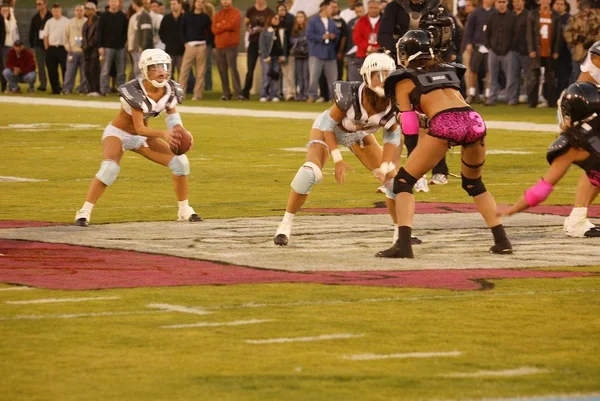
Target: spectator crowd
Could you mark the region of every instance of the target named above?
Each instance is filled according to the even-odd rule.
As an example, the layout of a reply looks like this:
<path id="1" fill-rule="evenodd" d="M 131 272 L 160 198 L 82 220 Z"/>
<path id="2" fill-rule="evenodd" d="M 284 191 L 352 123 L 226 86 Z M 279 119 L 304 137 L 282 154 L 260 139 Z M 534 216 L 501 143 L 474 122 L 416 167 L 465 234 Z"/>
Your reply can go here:
<path id="1" fill-rule="evenodd" d="M 382 46 L 393 52 L 394 36 L 388 26 L 397 5 L 381 0 L 323 0 L 316 15 L 308 15 L 302 11 L 290 14 L 294 0 L 278 0 L 271 9 L 265 0 L 255 0 L 255 4 L 243 12 L 236 8 L 233 0 L 221 0 L 218 10 L 209 0 L 170 0 L 168 14 L 160 0 L 132 0 L 131 6 L 125 10 L 122 0 L 110 0 L 101 11 L 95 0 L 75 6 L 67 19 L 60 4 L 49 5 L 46 0 L 35 0 L 37 12 L 31 19 L 27 46 L 19 36 L 13 0 L 0 6 L 0 77 L 2 93 L 20 93 L 19 83 L 27 83 L 29 92 L 50 90 L 53 95 L 76 93 L 92 96 L 105 96 L 127 80 L 141 76 L 138 67 L 139 54 L 147 48 L 164 49 L 172 57 L 172 76 L 194 100 L 201 100 L 205 90 L 213 90 L 212 63 L 216 64 L 222 87 L 222 100 L 248 100 L 253 87 L 258 86 L 260 102 L 287 100 L 318 102 L 330 101 L 333 81 L 343 79 L 357 81 L 362 80 L 359 70 L 367 55 L 381 50 Z M 600 1 L 578 0 L 576 13 L 572 14 L 567 0 L 470 0 L 458 0 L 458 12 L 452 16 L 452 1 L 442 1 L 445 12 L 455 20 L 453 50 L 446 57 L 465 64 L 464 92 L 468 102 L 482 102 L 491 107 L 502 97 L 510 106 L 526 102 L 530 107 L 555 106 L 561 91 L 577 78 L 580 64 L 590 46 L 600 38 Z M 238 69 L 238 50 L 246 50 L 246 76 L 241 78 Z M 260 67 L 260 86 L 254 83 L 256 66 Z M 420 0 L 404 0 L 418 5 Z"/>

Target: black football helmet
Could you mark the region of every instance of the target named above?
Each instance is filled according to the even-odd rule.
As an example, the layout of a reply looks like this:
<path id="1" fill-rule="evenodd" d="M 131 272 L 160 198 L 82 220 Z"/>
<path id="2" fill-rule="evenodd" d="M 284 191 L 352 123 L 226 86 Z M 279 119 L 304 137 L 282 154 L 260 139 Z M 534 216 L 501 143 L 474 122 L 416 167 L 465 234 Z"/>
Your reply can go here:
<path id="1" fill-rule="evenodd" d="M 396 45 L 398 65 L 402 65 L 405 66 L 413 60 L 428 59 L 433 59 L 434 55 L 432 47 L 433 37 L 430 31 L 420 30 L 409 30 L 399 39 Z"/>
<path id="2" fill-rule="evenodd" d="M 584 122 L 588 122 L 597 117 L 600 112 L 600 85 L 589 82 L 576 82 L 568 87 L 562 94 L 559 100 L 559 123 L 568 127 L 576 126 Z"/>

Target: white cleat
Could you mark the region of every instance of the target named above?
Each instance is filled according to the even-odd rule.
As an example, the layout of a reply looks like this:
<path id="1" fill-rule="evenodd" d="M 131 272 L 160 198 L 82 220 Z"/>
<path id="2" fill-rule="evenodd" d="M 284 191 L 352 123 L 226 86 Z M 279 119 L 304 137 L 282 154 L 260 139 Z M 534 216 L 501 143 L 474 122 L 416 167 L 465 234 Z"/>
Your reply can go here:
<path id="1" fill-rule="evenodd" d="M 87 227 L 91 218 L 91 211 L 90 211 L 86 209 L 80 209 L 76 214 L 74 223 L 76 226 Z"/>
<path id="2" fill-rule="evenodd" d="M 196 213 L 192 207 L 189 207 L 183 211 L 179 210 L 178 215 L 177 221 L 195 222 L 199 222 L 203 219 L 197 214 Z"/>
<path id="3" fill-rule="evenodd" d="M 425 175 L 417 181 L 414 186 L 414 191 L 417 192 L 428 192 L 430 191 L 428 187 L 427 180 L 426 176 Z"/>
<path id="4" fill-rule="evenodd" d="M 285 224 L 282 221 L 279 225 L 273 240 L 274 240 L 274 244 L 280 246 L 287 246 L 289 239 L 291 235 L 291 225 Z"/>
<path id="5" fill-rule="evenodd" d="M 572 237 L 581 238 L 598 236 L 594 235 L 597 229 L 594 224 L 589 221 L 586 217 L 581 218 L 577 216 L 574 218 L 569 216 L 565 219 L 564 224 L 564 230 L 567 236 Z"/>
<path id="6" fill-rule="evenodd" d="M 434 185 L 444 185 L 448 183 L 448 179 L 447 179 L 446 175 L 439 173 L 433 175 L 429 183 L 429 184 Z"/>

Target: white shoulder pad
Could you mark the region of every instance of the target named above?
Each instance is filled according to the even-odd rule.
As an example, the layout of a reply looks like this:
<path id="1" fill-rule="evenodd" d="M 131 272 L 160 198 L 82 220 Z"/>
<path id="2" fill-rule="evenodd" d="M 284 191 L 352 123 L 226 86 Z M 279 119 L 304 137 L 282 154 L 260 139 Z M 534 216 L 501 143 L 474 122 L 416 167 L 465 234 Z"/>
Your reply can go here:
<path id="1" fill-rule="evenodd" d="M 143 111 L 146 100 L 146 96 L 139 84 L 139 81 L 134 79 L 120 86 L 117 90 L 121 98 L 124 99 L 127 104 L 134 109 Z"/>

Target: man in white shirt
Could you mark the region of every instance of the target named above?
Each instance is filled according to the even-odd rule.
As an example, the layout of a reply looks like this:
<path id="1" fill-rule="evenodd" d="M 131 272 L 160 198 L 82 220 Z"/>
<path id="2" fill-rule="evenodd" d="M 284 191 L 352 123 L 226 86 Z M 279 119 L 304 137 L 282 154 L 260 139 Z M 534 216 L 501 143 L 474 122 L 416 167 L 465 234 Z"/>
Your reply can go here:
<path id="1" fill-rule="evenodd" d="M 62 90 L 64 94 L 70 94 L 73 89 L 78 68 L 80 72 L 80 78 L 79 93 L 86 93 L 86 81 L 84 72 L 82 42 L 82 32 L 83 24 L 88 20 L 84 16 L 84 9 L 83 5 L 77 5 L 74 10 L 75 16 L 69 20 L 68 29 L 65 30 L 65 48 L 67 52 L 67 60 L 65 77 Z"/>
<path id="2" fill-rule="evenodd" d="M 53 94 L 61 94 L 61 87 L 58 74 L 58 67 L 60 64 L 63 82 L 66 69 L 67 52 L 65 48 L 65 32 L 69 26 L 69 19 L 62 15 L 62 9 L 60 5 L 54 4 L 51 11 L 53 18 L 49 19 L 44 28 L 44 44 L 46 51 L 46 64 L 49 78 Z"/>

